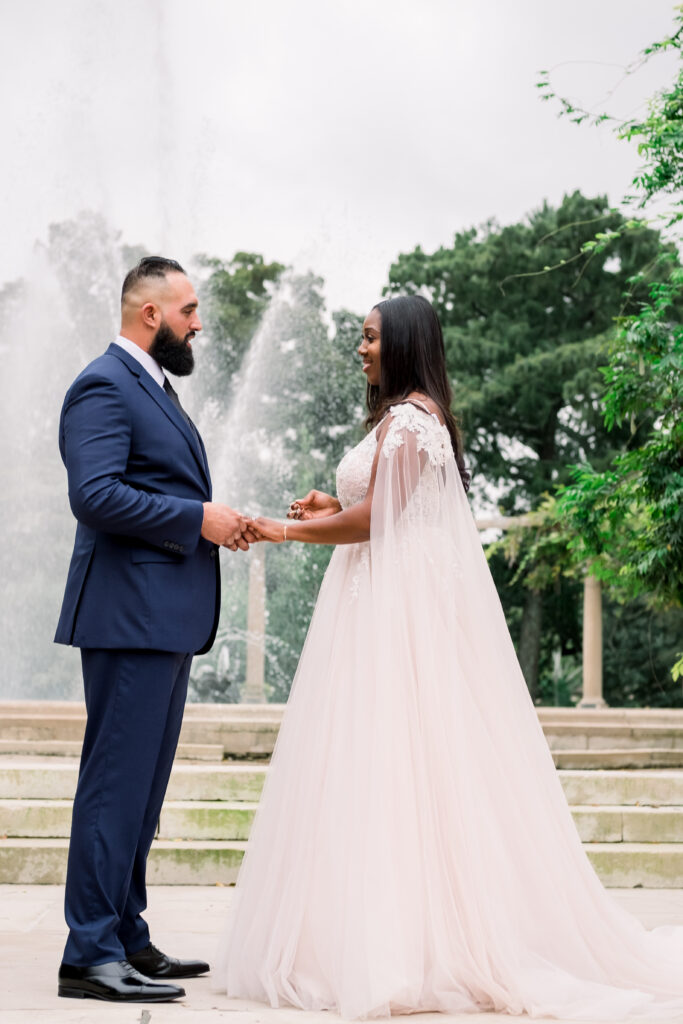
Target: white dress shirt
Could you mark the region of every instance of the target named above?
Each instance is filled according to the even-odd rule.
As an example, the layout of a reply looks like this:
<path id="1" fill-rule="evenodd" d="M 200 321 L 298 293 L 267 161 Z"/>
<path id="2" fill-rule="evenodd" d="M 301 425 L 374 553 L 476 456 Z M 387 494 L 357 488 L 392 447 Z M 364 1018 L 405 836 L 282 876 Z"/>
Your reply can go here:
<path id="1" fill-rule="evenodd" d="M 162 389 L 164 386 L 165 376 L 161 367 L 149 353 L 145 351 L 139 346 L 125 337 L 120 335 L 116 338 L 114 343 L 121 347 L 137 360 Z"/>

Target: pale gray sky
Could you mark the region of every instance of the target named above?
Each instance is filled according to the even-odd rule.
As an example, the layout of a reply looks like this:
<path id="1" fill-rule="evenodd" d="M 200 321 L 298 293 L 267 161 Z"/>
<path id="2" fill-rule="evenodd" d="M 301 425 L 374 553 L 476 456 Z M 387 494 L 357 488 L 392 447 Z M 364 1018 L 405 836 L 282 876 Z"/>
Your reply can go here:
<path id="1" fill-rule="evenodd" d="M 534 85 L 539 68 L 557 68 L 552 77 L 559 89 L 597 106 L 639 50 L 671 29 L 674 5 L 670 0 L 411 0 L 64 0 L 2 0 L 0 87 L 3 127 L 0 282 L 21 274 L 36 239 L 45 238 L 48 225 L 89 208 L 102 212 L 125 239 L 187 262 L 198 250 L 224 257 L 244 248 L 325 276 L 331 309 L 345 305 L 363 313 L 378 297 L 392 259 L 419 243 L 428 250 L 450 241 L 455 231 L 493 216 L 505 223 L 575 188 L 619 199 L 639 164 L 635 152 L 604 129 L 576 128 L 540 101 Z M 609 102 L 614 112 L 632 117 L 653 90 L 671 78 L 673 63 L 667 58 L 622 83 Z"/>

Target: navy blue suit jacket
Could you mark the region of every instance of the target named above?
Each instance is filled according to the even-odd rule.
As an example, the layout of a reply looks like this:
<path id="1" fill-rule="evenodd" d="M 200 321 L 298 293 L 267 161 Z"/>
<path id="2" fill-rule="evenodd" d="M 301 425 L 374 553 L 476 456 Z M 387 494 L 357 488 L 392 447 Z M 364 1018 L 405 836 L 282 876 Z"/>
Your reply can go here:
<path id="1" fill-rule="evenodd" d="M 127 351 L 113 343 L 106 352 L 86 367 L 67 391 L 60 420 L 60 451 L 67 469 L 70 505 L 78 525 L 55 642 L 86 648 L 120 648 L 202 653 L 213 644 L 220 606 L 219 549 L 201 536 L 204 502 L 211 499 L 211 484 L 204 447 L 166 393 Z"/>

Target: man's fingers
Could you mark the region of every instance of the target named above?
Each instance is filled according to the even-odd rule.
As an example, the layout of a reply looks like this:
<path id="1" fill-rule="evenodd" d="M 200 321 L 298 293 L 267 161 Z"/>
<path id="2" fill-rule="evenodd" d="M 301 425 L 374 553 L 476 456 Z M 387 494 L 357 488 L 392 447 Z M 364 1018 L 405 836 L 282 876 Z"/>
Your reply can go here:
<path id="1" fill-rule="evenodd" d="M 245 537 L 241 537 L 237 542 L 237 547 L 244 551 L 249 551 L 249 545 L 244 538 Z"/>

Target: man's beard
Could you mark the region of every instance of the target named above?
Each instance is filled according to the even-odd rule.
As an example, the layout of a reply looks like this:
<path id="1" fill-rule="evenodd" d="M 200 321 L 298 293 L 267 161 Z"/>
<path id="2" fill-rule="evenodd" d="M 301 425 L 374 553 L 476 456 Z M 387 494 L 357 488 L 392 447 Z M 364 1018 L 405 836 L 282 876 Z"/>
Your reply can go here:
<path id="1" fill-rule="evenodd" d="M 194 355 L 188 341 L 193 336 L 193 332 L 182 338 L 175 334 L 166 321 L 163 320 L 149 349 L 149 353 L 163 369 L 176 376 L 186 376 L 192 373 L 194 366 Z"/>

